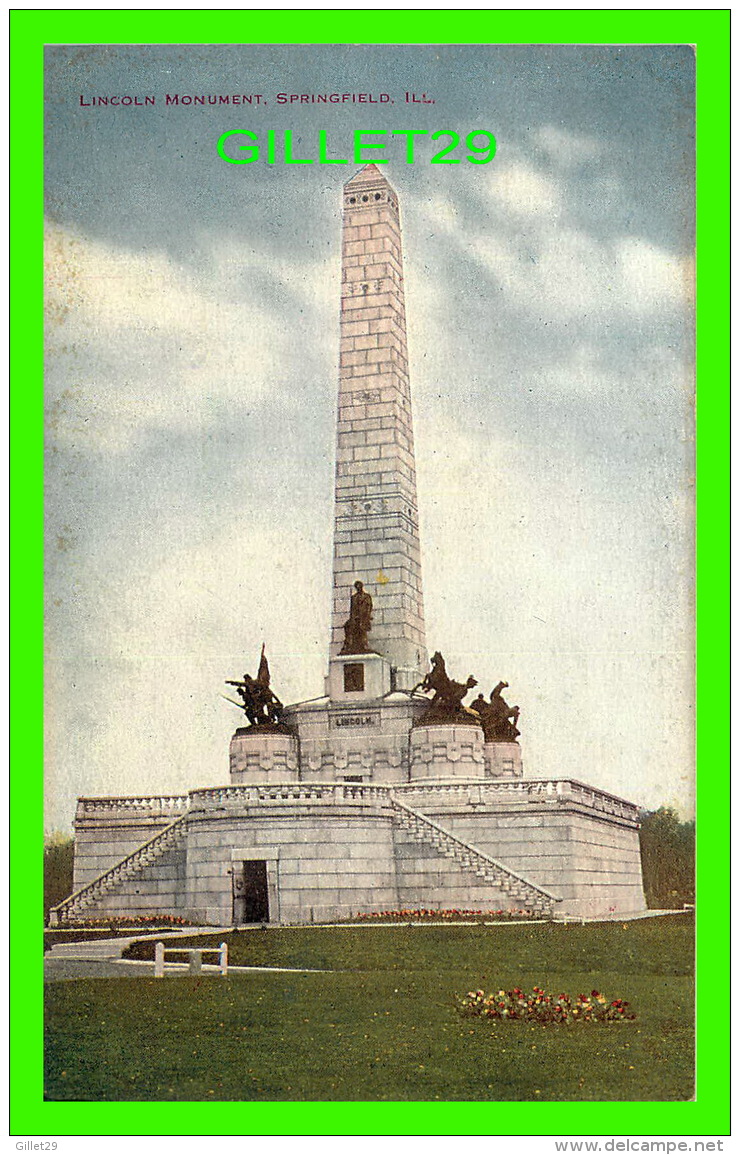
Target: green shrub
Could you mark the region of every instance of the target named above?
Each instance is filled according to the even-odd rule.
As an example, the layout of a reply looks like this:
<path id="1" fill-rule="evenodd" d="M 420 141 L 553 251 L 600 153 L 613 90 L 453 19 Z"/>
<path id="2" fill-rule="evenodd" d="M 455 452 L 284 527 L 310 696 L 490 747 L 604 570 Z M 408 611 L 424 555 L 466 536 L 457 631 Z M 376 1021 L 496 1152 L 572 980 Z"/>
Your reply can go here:
<path id="1" fill-rule="evenodd" d="M 640 844 L 645 895 L 648 907 L 655 909 L 674 909 L 695 901 L 695 821 L 681 823 L 675 810 L 662 806 L 657 811 L 644 813 L 641 817 Z"/>
<path id="2" fill-rule="evenodd" d="M 74 840 L 71 836 L 58 832 L 53 832 L 45 837 L 44 854 L 44 919 L 47 920 L 51 908 L 57 905 L 72 893 L 73 881 Z"/>

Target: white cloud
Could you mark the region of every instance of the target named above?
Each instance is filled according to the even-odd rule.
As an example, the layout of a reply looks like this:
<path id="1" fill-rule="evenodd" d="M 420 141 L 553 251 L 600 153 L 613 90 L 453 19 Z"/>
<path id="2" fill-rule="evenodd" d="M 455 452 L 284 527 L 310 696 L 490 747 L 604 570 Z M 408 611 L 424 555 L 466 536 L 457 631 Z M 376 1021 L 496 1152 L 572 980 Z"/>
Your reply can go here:
<path id="1" fill-rule="evenodd" d="M 500 677 L 511 682 L 511 700 L 522 705 L 526 772 L 534 777 L 568 775 L 598 784 L 647 804 L 657 804 L 692 771 L 692 625 L 688 601 L 692 569 L 687 510 L 663 501 L 664 490 L 644 494 L 637 510 L 634 490 L 594 483 L 592 462 L 557 444 L 541 447 L 534 461 L 530 449 L 438 418 L 435 422 L 416 421 L 428 647 L 442 649 L 456 678 L 474 673 L 486 694 Z"/>
<path id="2" fill-rule="evenodd" d="M 656 311 L 666 307 L 691 305 L 693 298 L 693 261 L 682 260 L 639 237 L 627 237 L 619 240 L 616 247 L 622 285 L 628 305 L 633 311 L 642 313 Z"/>
<path id="3" fill-rule="evenodd" d="M 574 222 L 567 208 L 571 201 L 565 180 L 521 155 L 491 167 L 490 176 L 476 187 L 477 209 L 469 218 L 459 213 L 450 201 L 436 194 L 423 207 L 423 222 L 453 243 L 464 257 L 477 263 L 505 293 L 507 302 L 523 313 L 538 316 L 549 314 L 562 319 L 645 317 L 691 307 L 693 299 L 693 262 L 665 250 L 640 235 L 603 237 Z M 552 147 L 559 140 L 571 156 L 596 154 L 597 143 L 546 128 L 538 135 Z M 601 177 L 600 196 L 613 198 L 623 195 L 616 178 Z"/>
<path id="4" fill-rule="evenodd" d="M 672 349 L 660 344 L 645 347 L 635 354 L 628 373 L 613 369 L 595 344 L 575 342 L 568 355 L 557 361 L 549 362 L 533 374 L 528 375 L 528 380 L 547 396 L 553 398 L 575 396 L 599 400 L 614 397 L 630 397 L 632 409 L 645 404 L 659 393 L 663 399 L 670 397 L 676 413 L 676 420 L 680 420 L 682 397 L 687 403 L 692 393 L 692 378 L 691 367 L 682 361 Z"/>
<path id="5" fill-rule="evenodd" d="M 545 313 L 557 314 L 560 319 L 619 316 L 626 314 L 651 315 L 691 305 L 691 264 L 640 238 L 621 237 L 614 241 L 601 241 L 584 231 L 566 227 L 545 227 L 516 236 L 497 235 L 493 232 L 480 234 L 465 246 L 505 290 L 509 301 L 524 311 L 541 316 Z"/>
<path id="6" fill-rule="evenodd" d="M 95 333 L 108 336 L 124 330 L 179 336 L 207 336 L 221 317 L 229 325 L 239 316 L 239 309 L 213 292 L 213 286 L 200 285 L 193 276 L 161 252 L 144 254 L 96 241 L 53 223 L 48 223 L 45 238 L 47 311 L 50 325 L 76 315 L 80 329 L 92 327 Z M 253 320 L 263 323 L 270 319 L 257 313 Z"/>
<path id="7" fill-rule="evenodd" d="M 460 235 L 462 225 L 455 202 L 450 198 L 446 198 L 436 193 L 419 206 L 411 205 L 408 211 L 410 215 L 415 217 L 419 228 L 430 226 L 434 233 L 456 237 Z"/>
<path id="8" fill-rule="evenodd" d="M 552 161 L 564 167 L 576 166 L 598 158 L 603 152 L 603 146 L 601 142 L 590 136 L 563 129 L 553 125 L 545 125 L 534 132 L 534 140 Z"/>
<path id="9" fill-rule="evenodd" d="M 523 161 L 515 161 L 494 166 L 484 191 L 495 206 L 516 218 L 549 218 L 559 215 L 562 208 L 563 190 L 559 181 Z"/>
<path id="10" fill-rule="evenodd" d="M 286 327 L 283 316 L 263 303 L 255 273 L 270 277 L 276 285 L 287 284 L 301 296 L 307 316 L 323 308 L 327 295 L 325 262 L 315 261 L 291 278 L 289 266 L 253 249 L 234 252 L 230 246 L 215 252 L 208 271 L 196 276 L 161 252 L 144 254 L 96 241 L 52 223 L 46 233 L 46 294 L 48 379 L 54 438 L 96 452 L 124 452 L 149 430 L 203 429 L 223 407 L 251 405 L 267 394 L 289 393 L 285 383 L 306 351 L 300 352 L 300 322 Z"/>
<path id="11" fill-rule="evenodd" d="M 152 789 L 175 792 L 224 781 L 228 776 L 228 741 L 240 714 L 219 695 L 230 693 L 223 679 L 241 677 L 245 669 L 255 674 L 261 643 L 265 641 L 275 690 L 285 703 L 314 696 L 322 691 L 330 618 L 330 505 L 317 518 L 313 509 L 291 511 L 290 526 L 275 523 L 273 509 L 245 508 L 237 525 L 223 517 L 208 541 L 163 550 L 156 541 L 148 540 L 148 552 L 122 558 L 112 542 L 108 557 L 97 559 L 99 572 L 107 574 L 101 589 L 89 565 L 76 585 L 74 645 L 64 644 L 64 635 L 51 634 L 48 649 L 47 783 L 50 826 L 64 826 L 69 819 L 70 800 L 77 795 L 151 793 Z"/>
<path id="12" fill-rule="evenodd" d="M 285 259 L 237 238 L 214 236 L 209 246 L 208 259 L 211 265 L 211 278 L 220 288 L 221 293 L 227 297 L 234 292 L 243 293 L 245 280 L 256 274 L 268 278 L 275 284 L 299 296 L 308 304 L 314 306 L 328 306 L 336 311 L 339 299 L 340 265 L 338 250 L 322 258 L 300 259 L 301 254 L 296 254 L 296 259 Z"/>

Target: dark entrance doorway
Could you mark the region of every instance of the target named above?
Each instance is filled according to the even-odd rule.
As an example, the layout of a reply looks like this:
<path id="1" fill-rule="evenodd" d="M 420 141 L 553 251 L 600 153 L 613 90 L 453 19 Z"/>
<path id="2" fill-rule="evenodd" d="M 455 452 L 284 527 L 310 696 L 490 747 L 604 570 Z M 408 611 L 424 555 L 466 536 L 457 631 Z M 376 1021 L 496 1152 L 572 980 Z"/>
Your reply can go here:
<path id="1" fill-rule="evenodd" d="M 267 860 L 247 860 L 241 863 L 235 863 L 233 873 L 233 921 L 235 925 L 257 922 L 269 922 L 269 906 L 267 872 Z"/>

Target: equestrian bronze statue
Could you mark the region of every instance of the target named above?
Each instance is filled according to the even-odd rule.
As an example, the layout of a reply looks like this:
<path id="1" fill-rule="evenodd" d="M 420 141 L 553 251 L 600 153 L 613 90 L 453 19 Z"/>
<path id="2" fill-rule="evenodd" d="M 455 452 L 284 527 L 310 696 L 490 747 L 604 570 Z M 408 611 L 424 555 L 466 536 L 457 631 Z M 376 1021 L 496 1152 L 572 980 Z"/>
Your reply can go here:
<path id="1" fill-rule="evenodd" d="M 481 693 L 476 700 L 471 703 L 471 709 L 480 715 L 484 731 L 484 738 L 486 742 L 514 742 L 520 734 L 517 724 L 520 714 L 519 706 L 510 707 L 502 696 L 502 690 L 509 687 L 506 681 L 500 681 L 493 690 L 488 703 Z"/>
<path id="2" fill-rule="evenodd" d="M 470 689 L 477 685 L 477 681 L 471 674 L 464 684 L 448 677 L 444 659 L 440 652 L 435 652 L 431 660 L 431 669 L 412 692 L 433 693 L 428 709 L 414 724 L 479 724 L 480 718 L 463 705 L 463 700 Z"/>

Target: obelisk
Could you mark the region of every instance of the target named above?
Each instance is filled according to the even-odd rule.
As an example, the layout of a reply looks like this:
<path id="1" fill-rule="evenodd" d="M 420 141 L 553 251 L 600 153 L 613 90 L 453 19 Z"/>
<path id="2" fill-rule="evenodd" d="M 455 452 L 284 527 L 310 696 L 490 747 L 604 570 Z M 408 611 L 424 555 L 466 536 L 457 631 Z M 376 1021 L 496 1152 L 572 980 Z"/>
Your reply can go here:
<path id="1" fill-rule="evenodd" d="M 409 378 L 400 221 L 397 195 L 379 168 L 369 163 L 344 186 L 339 380 L 335 501 L 332 640 L 331 655 L 336 657 L 345 644 L 344 628 L 355 581 L 361 581 L 373 600 L 373 619 L 367 647 L 384 658 L 391 668 L 391 687 L 409 690 L 420 680 L 427 666 L 422 590 L 411 398 Z"/>

